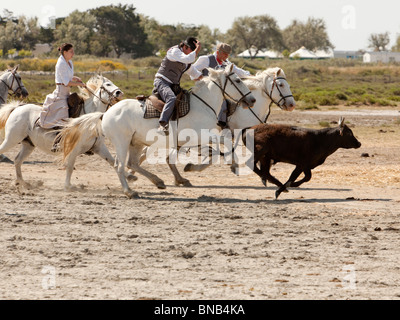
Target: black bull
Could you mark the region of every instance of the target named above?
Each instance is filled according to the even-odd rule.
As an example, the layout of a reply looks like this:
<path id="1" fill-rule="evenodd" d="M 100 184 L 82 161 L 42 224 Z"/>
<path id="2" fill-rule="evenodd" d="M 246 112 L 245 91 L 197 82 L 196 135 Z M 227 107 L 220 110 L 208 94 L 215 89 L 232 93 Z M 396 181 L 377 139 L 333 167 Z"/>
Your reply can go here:
<path id="1" fill-rule="evenodd" d="M 256 174 L 260 176 L 265 186 L 268 181 L 278 186 L 275 196 L 277 199 L 281 193 L 287 191 L 286 187 L 297 187 L 311 179 L 311 170 L 325 162 L 326 158 L 340 148 L 350 149 L 351 148 L 358 148 L 362 145 L 354 136 L 352 130 L 344 124 L 344 120 L 342 117 L 339 122 L 339 126 L 334 128 L 326 128 L 318 130 L 285 125 L 263 124 L 257 125 L 250 128 L 254 130 L 254 153 L 250 163 L 251 167 Z M 289 178 L 287 182 L 283 184 L 270 173 L 271 164 L 281 162 L 292 164 L 296 166 Z M 296 181 L 302 172 L 305 175 L 303 179 Z M 244 129 L 242 136 L 245 144 L 246 142 L 244 132 L 249 129 Z M 258 162 L 261 168 L 256 167 Z"/>

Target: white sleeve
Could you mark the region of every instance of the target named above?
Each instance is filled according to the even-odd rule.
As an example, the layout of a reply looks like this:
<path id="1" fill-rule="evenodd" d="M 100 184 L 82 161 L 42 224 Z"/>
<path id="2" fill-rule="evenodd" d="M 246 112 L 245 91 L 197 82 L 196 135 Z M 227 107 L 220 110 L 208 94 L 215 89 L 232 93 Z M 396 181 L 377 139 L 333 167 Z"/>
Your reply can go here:
<path id="1" fill-rule="evenodd" d="M 199 78 L 202 74 L 202 72 L 200 72 L 194 65 L 190 65 L 192 66 L 187 70 L 187 74 L 190 76 L 191 80 L 194 80 Z"/>
<path id="2" fill-rule="evenodd" d="M 234 64 L 233 71 L 233 72 L 237 74 L 240 78 L 244 78 L 248 76 L 250 76 L 250 72 L 242 69 L 238 67 L 235 65 Z"/>
<path id="3" fill-rule="evenodd" d="M 200 56 L 198 59 L 191 67 L 188 71 L 188 73 L 190 76 L 192 80 L 196 79 L 201 76 L 204 69 L 209 67 L 209 60 L 208 56 L 202 55 L 204 56 Z"/>
<path id="4" fill-rule="evenodd" d="M 187 55 L 182 52 L 179 48 L 173 48 L 167 51 L 167 58 L 172 61 L 175 61 L 187 64 L 191 64 L 195 62 L 196 58 L 196 52 L 194 51 Z"/>

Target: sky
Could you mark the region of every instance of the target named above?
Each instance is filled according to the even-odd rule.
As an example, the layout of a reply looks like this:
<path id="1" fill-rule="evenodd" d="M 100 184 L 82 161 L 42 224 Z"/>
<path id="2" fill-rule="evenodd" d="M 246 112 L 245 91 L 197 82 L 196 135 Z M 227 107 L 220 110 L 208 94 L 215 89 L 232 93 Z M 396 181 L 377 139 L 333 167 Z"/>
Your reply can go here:
<path id="1" fill-rule="evenodd" d="M 153 18 L 162 24 L 171 24 L 175 25 L 179 23 L 199 25 L 203 24 L 226 33 L 236 18 L 246 16 L 252 16 L 268 14 L 274 18 L 281 29 L 286 28 L 294 19 L 304 22 L 310 17 L 323 19 L 325 21 L 329 38 L 336 50 L 351 50 L 368 49 L 368 39 L 371 34 L 389 32 L 391 42 L 389 48 L 395 44 L 397 38 L 400 34 L 400 0 L 333 0 L 329 1 L 313 0 L 206 0 L 199 1 L 183 0 L 141 0 L 129 1 L 119 0 L 115 1 L 99 0 L 69 0 L 65 1 L 53 0 L 18 0 L 10 2 L 3 2 L 0 8 L 0 14 L 6 9 L 12 11 L 17 16 L 38 17 L 40 23 L 46 24 L 51 16 L 60 17 L 68 16 L 74 10 L 84 11 L 105 5 L 116 4 L 133 4 L 137 13 Z"/>

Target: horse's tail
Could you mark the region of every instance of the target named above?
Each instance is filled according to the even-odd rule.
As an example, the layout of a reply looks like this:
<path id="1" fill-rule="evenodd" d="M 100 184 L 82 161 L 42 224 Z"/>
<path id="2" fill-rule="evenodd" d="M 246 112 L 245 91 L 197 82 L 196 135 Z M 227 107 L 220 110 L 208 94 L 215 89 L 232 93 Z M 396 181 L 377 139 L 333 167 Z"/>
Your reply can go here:
<path id="1" fill-rule="evenodd" d="M 14 101 L 7 104 L 0 106 L 0 130 L 4 129 L 5 126 L 8 119 L 10 115 L 15 109 L 21 105 L 22 104 L 18 101 Z"/>
<path id="2" fill-rule="evenodd" d="M 58 135 L 59 140 L 63 150 L 63 155 L 64 161 L 68 156 L 76 147 L 83 137 L 85 139 L 90 139 L 101 136 L 103 134 L 101 125 L 102 119 L 104 113 L 99 112 L 95 112 L 81 116 L 77 118 L 73 118 L 69 119 L 67 123 Z"/>

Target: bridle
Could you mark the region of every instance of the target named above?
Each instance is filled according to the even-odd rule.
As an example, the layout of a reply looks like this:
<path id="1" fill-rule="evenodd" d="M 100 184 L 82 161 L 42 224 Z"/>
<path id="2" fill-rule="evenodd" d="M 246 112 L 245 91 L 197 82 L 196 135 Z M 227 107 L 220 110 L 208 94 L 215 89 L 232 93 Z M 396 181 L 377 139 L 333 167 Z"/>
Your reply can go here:
<path id="1" fill-rule="evenodd" d="M 106 88 L 104 86 L 104 79 L 103 82 L 101 86 L 100 87 L 99 95 L 96 95 L 95 92 L 94 92 L 87 87 L 86 86 L 86 90 L 94 96 L 98 98 L 103 104 L 107 105 L 106 110 L 106 111 L 113 105 L 114 105 L 116 100 L 118 100 L 115 96 L 114 98 L 114 93 L 119 90 L 120 90 L 118 87 L 112 91 L 110 91 Z M 103 90 L 107 93 L 108 97 L 108 99 L 106 100 L 102 98 L 102 92 Z M 84 108 L 83 109 L 84 114 L 86 114 L 86 112 Z"/>
<path id="2" fill-rule="evenodd" d="M 0 79 L 1 82 L 6 86 L 8 90 L 8 94 L 11 95 L 10 92 L 11 89 L 13 95 L 15 96 L 19 94 L 21 94 L 20 93 L 24 87 L 19 80 L 16 75 L 16 71 L 7 71 L 10 72 L 13 76 L 12 81 L 10 87 L 7 82 L 2 79 Z M 14 80 L 18 84 L 18 88 L 15 90 L 12 89 L 14 84 Z M 0 96 L 0 98 L 3 102 L 1 103 L 6 103 L 5 99 Z"/>
<path id="3" fill-rule="evenodd" d="M 271 89 L 269 93 L 264 89 L 263 90 L 264 93 L 270 98 L 271 102 L 271 103 L 275 103 L 278 107 L 282 109 L 282 105 L 286 103 L 286 98 L 293 97 L 293 94 L 284 96 L 281 91 L 278 84 L 275 82 L 278 80 L 284 80 L 287 82 L 286 78 L 282 77 L 274 77 L 273 80 L 273 85 L 272 83 Z M 277 102 L 273 100 L 272 95 L 274 89 L 275 87 L 278 91 L 280 96 L 280 100 Z M 283 102 L 281 105 L 281 101 L 283 100 Z M 270 77 L 269 75 L 268 78 Z"/>
<path id="4" fill-rule="evenodd" d="M 211 80 L 221 91 L 224 98 L 228 98 L 233 101 L 236 102 L 236 106 L 238 106 L 247 96 L 251 94 L 251 93 L 250 89 L 248 93 L 244 94 L 231 78 L 232 75 L 237 75 L 233 72 L 230 73 L 230 74 L 226 76 L 225 82 L 223 86 L 213 80 Z M 228 83 L 228 80 L 234 86 L 236 90 L 240 93 L 241 97 L 238 101 L 232 97 L 226 91 L 226 87 Z M 213 111 L 217 118 L 218 118 L 214 109 L 206 102 L 200 97 L 199 96 L 192 92 L 192 94 L 200 100 Z"/>
<path id="5" fill-rule="evenodd" d="M 271 111 L 271 107 L 273 103 L 277 105 L 280 109 L 282 109 L 282 105 L 286 104 L 286 99 L 294 96 L 292 95 L 293 94 L 284 96 L 281 91 L 278 84 L 275 82 L 278 80 L 284 80 L 287 82 L 286 78 L 282 77 L 275 77 L 274 75 L 273 82 L 270 92 L 268 93 L 265 89 L 265 84 L 262 86 L 264 87 L 262 91 L 268 96 L 271 102 L 270 103 L 268 108 L 268 112 L 263 122 L 257 115 L 256 115 L 252 109 L 250 109 L 250 110 L 254 116 L 258 119 L 260 123 L 266 123 Z M 272 95 L 275 87 L 278 91 L 280 96 L 280 99 L 277 103 L 272 97 Z M 267 79 L 271 77 L 272 76 L 268 76 Z M 281 104 L 282 99 L 283 103 Z"/>

